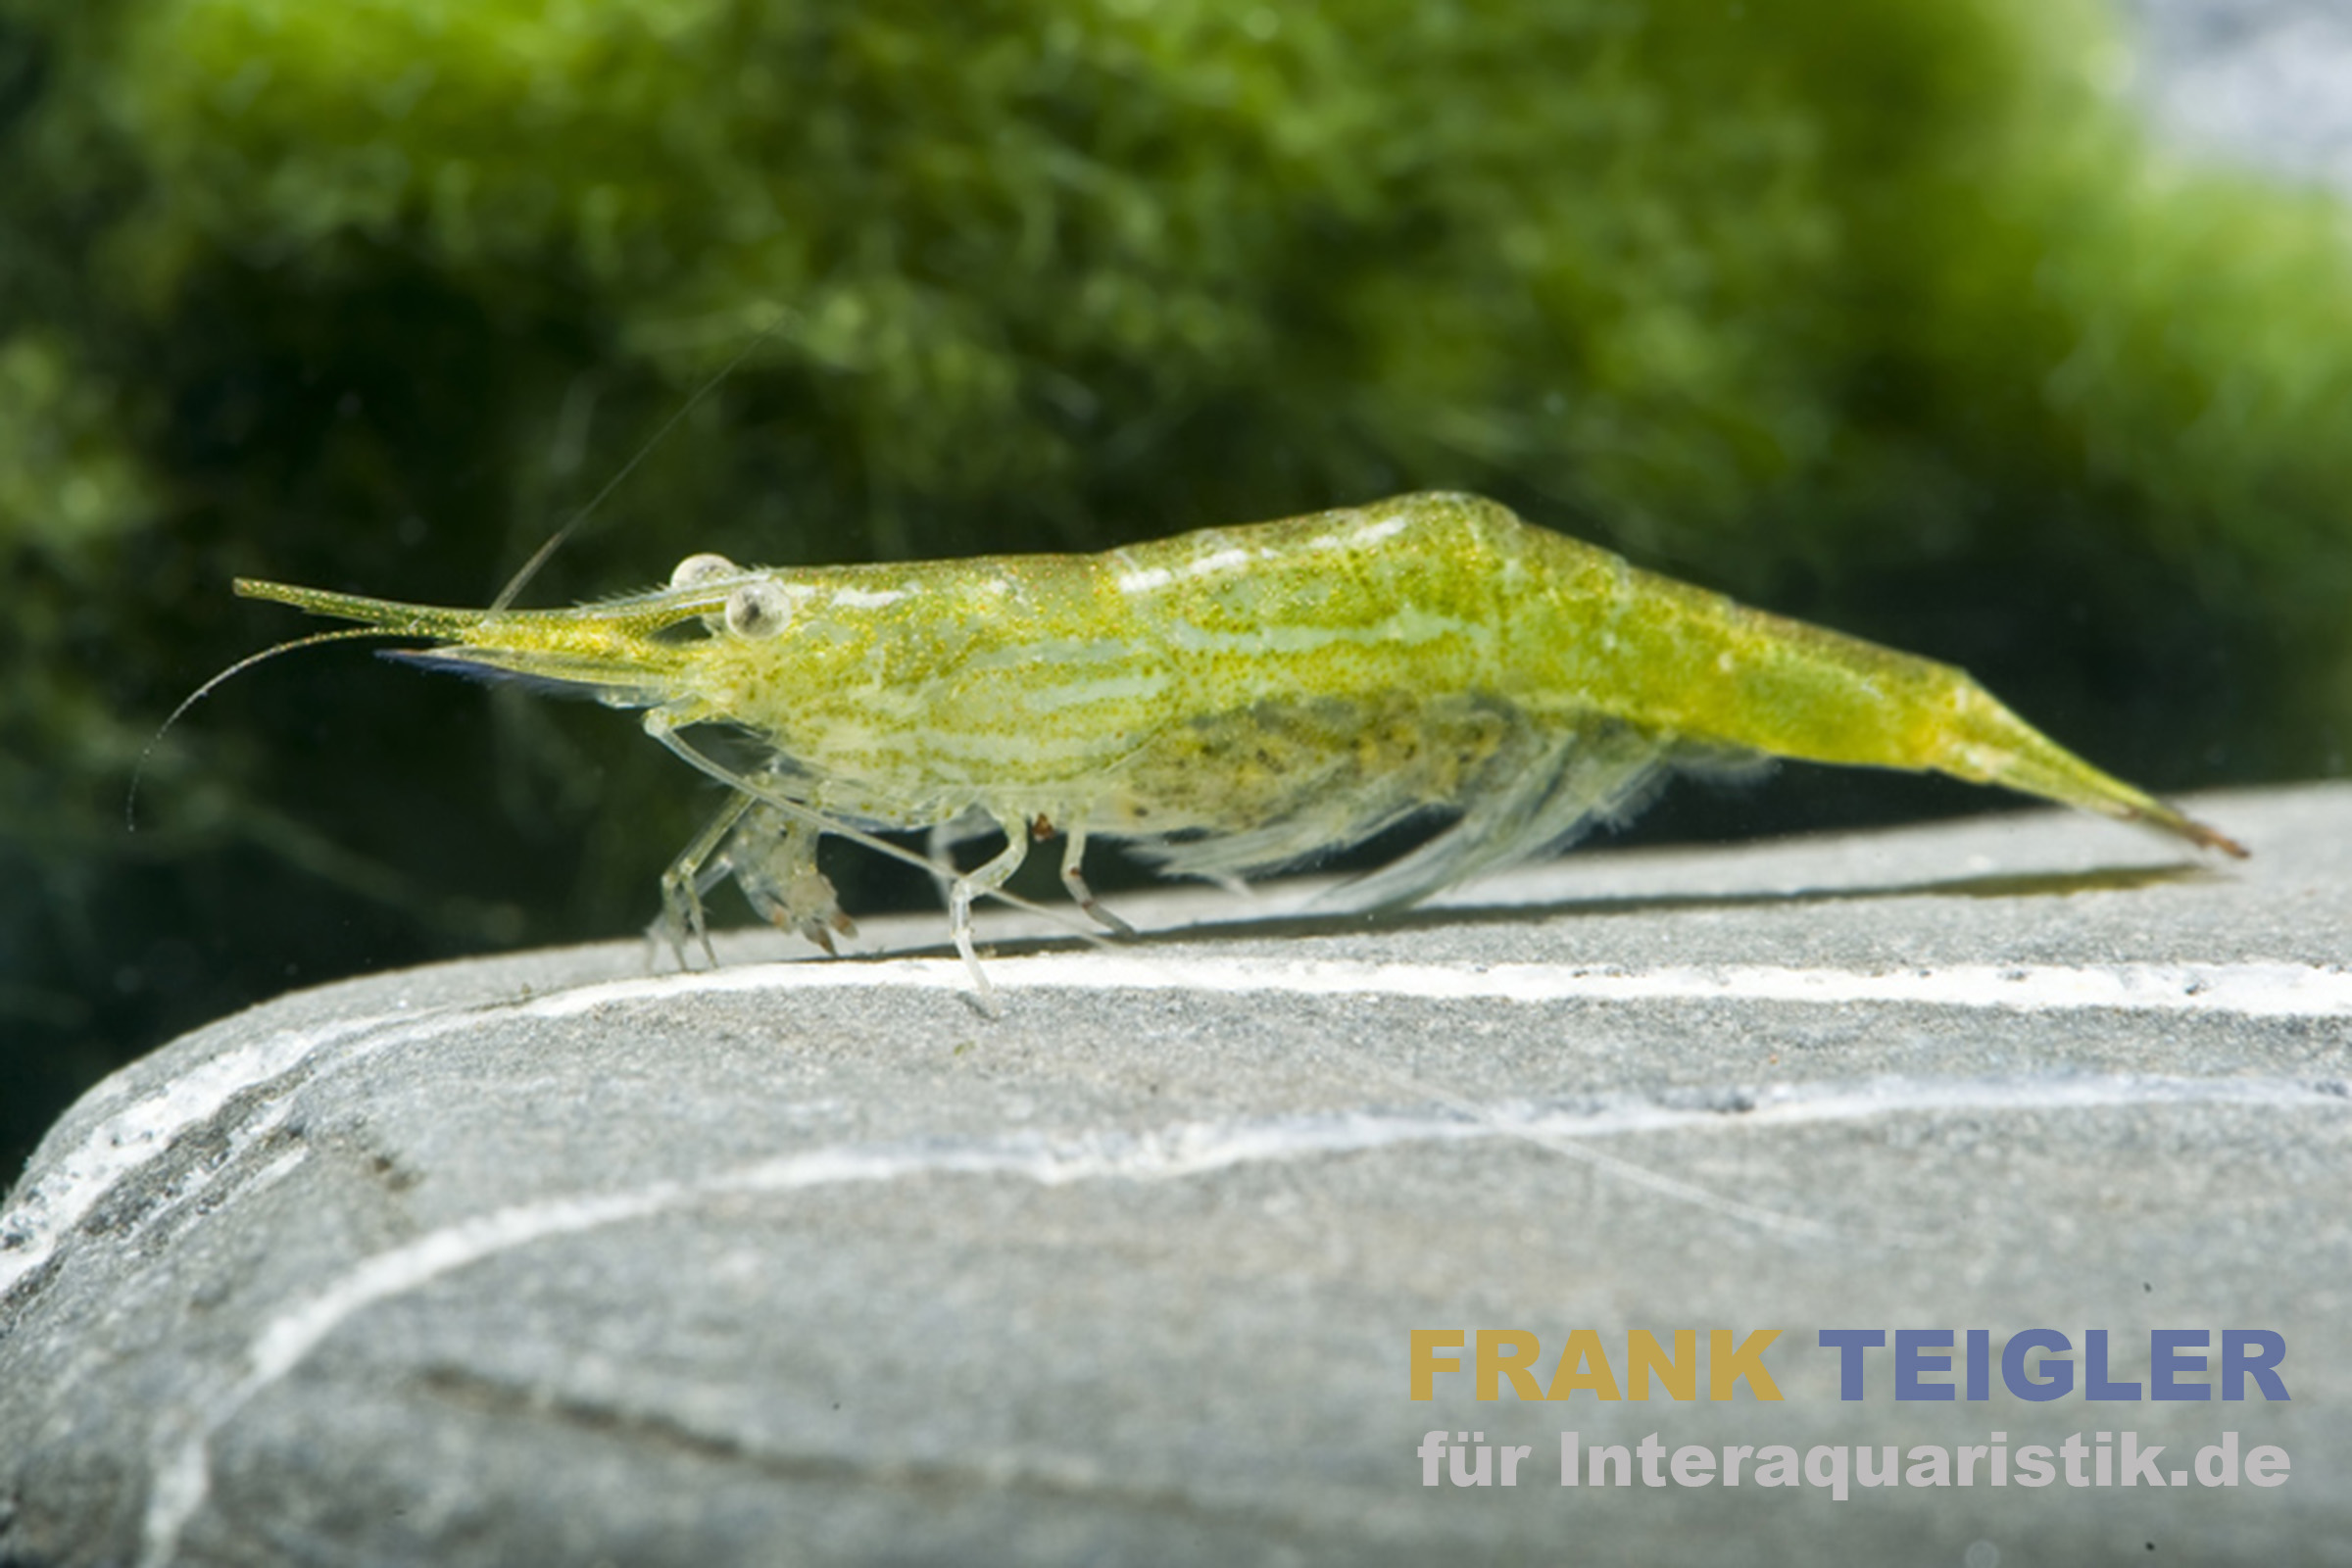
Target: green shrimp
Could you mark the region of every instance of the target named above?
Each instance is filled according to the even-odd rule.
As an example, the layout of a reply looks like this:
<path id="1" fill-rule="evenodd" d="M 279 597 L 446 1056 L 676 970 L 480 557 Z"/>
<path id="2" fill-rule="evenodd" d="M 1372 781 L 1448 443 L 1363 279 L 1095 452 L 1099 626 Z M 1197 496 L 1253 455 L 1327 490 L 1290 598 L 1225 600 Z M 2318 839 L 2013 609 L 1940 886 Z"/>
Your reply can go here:
<path id="1" fill-rule="evenodd" d="M 570 610 L 442 610 L 249 580 L 237 592 L 439 645 L 400 656 L 430 666 L 526 680 L 640 710 L 648 733 L 734 793 L 663 877 L 664 923 L 682 960 L 689 936 L 708 945 L 702 897 L 730 874 L 764 916 L 826 947 L 851 928 L 814 858 L 819 836 L 926 828 L 948 888 L 951 934 L 987 1004 L 994 995 L 972 946 L 972 902 L 1001 891 L 1037 842 L 1061 837 L 1061 878 L 1082 909 L 1123 933 L 1087 888 L 1081 864 L 1092 837 L 1123 838 L 1165 871 L 1234 883 L 1354 845 L 1423 812 L 1453 818 L 1435 838 L 1343 889 L 1345 907 L 1385 908 L 1563 846 L 1592 822 L 1628 812 L 1671 767 L 1746 755 L 1947 773 L 2142 824 L 2236 857 L 2241 846 L 2053 744 L 1958 669 L 1745 607 L 1532 524 L 1477 496 L 1421 494 L 1253 526 L 1209 529 L 1104 553 L 808 568 L 747 569 L 708 554 L 683 561 L 664 589 Z M 740 729 L 768 750 L 749 771 L 717 761 L 681 733 L 708 723 Z M 946 848 L 994 829 L 1004 846 L 974 870 L 954 872 Z"/>

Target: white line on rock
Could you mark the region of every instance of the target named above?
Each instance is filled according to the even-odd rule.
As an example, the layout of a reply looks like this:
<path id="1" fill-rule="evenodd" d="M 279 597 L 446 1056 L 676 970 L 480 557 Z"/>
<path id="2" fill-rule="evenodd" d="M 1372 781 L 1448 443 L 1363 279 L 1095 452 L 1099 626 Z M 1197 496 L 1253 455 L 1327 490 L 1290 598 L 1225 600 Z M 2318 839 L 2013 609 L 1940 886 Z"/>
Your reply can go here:
<path id="1" fill-rule="evenodd" d="M 1736 1002 L 1828 1005 L 1881 1004 L 2035 1011 L 2098 1008 L 2269 1018 L 2352 1018 L 2352 969 L 2301 963 L 2051 965 L 1955 965 L 1875 970 L 1739 965 L 1630 969 L 1536 963 L 1472 966 L 1167 956 L 1095 952 L 994 958 L 989 972 L 1003 991 L 1188 991 L 1233 995 L 1361 996 L 1500 1002 Z M 0 1218 L 0 1298 L 48 1259 L 58 1241 L 128 1174 L 166 1151 L 178 1133 L 212 1118 L 233 1095 L 293 1071 L 319 1051 L 350 1040 L 365 1053 L 467 1027 L 486 1010 L 564 1018 L 600 1007 L 706 994 L 841 989 L 962 990 L 969 978 L 955 959 L 901 959 L 750 964 L 671 975 L 587 984 L 528 1001 L 431 1016 L 385 1014 L 283 1032 L 208 1058 L 100 1122 L 78 1146 L 55 1159 Z"/>
<path id="2" fill-rule="evenodd" d="M 823 1148 L 758 1161 L 689 1180 L 664 1181 L 609 1193 L 557 1195 L 477 1214 L 374 1254 L 269 1318 L 248 1343 L 242 1372 L 202 1398 L 161 1417 L 153 1430 L 153 1484 L 144 1522 L 141 1568 L 164 1568 L 175 1558 L 181 1533 L 209 1495 L 209 1443 L 250 1401 L 295 1370 L 328 1337 L 362 1311 L 492 1256 L 547 1240 L 644 1219 L 716 1200 L 941 1176 L 1004 1177 L 1054 1188 L 1095 1181 L 1171 1182 L 1241 1166 L 1365 1152 L 1407 1144 L 1509 1138 L 1592 1138 L 1651 1132 L 1738 1129 L 1857 1119 L 1908 1110 L 2100 1108 L 2150 1103 L 2224 1103 L 2272 1108 L 2347 1109 L 2345 1097 L 2326 1087 L 2280 1079 L 2038 1074 L 1981 1080 L 1898 1077 L 1778 1086 L 1741 1102 L 1686 1104 L 1622 1095 L 1565 1107 L 1515 1102 L 1464 1107 L 1467 1114 L 1348 1111 L 1070 1133 Z"/>
<path id="3" fill-rule="evenodd" d="M 52 1253 L 59 1238 L 84 1217 L 123 1178 L 166 1152 L 183 1131 L 212 1120 L 234 1096 L 293 1070 L 321 1049 L 406 1019 L 363 1015 L 314 1027 L 280 1032 L 203 1059 L 98 1123 L 78 1145 L 47 1164 L 39 1177 L 18 1192 L 14 1205 L 0 1217 L 0 1300 L 20 1280 L 40 1267 Z M 118 1079 L 101 1086 L 112 1092 Z"/>
<path id="4" fill-rule="evenodd" d="M 2287 962 L 2077 965 L 1926 965 L 1879 970 L 1760 965 L 1674 966 L 1635 969 L 1543 963 L 1457 965 L 1231 957 L 1165 957 L 1100 952 L 994 958 L 988 963 L 992 981 L 1004 991 L 1187 991 L 1233 995 L 1372 996 L 1434 1000 L 1488 1000 L 1519 1003 L 1661 1001 L 1822 1004 L 1888 1004 L 2018 1011 L 2112 1009 L 2283 1018 L 2352 1017 L 2352 969 Z M 710 993 L 841 989 L 962 990 L 969 976 L 956 959 L 905 959 L 773 962 L 584 985 L 522 1004 L 517 1010 L 540 1016 L 569 1016 L 606 1005 Z"/>

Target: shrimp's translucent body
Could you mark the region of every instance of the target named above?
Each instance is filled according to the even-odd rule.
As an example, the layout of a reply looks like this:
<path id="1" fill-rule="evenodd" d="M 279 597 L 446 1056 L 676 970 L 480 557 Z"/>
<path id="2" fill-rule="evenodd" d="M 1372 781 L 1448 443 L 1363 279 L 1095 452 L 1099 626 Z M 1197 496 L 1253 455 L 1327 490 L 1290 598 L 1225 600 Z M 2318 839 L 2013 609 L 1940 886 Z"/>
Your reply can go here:
<path id="1" fill-rule="evenodd" d="M 1437 809 L 1458 818 L 1432 841 L 1349 887 L 1349 904 L 1388 906 L 1563 844 L 1595 818 L 1627 809 L 1667 765 L 1744 754 L 1947 773 L 2156 827 L 2207 848 L 2244 854 L 2233 842 L 2048 741 L 1958 669 L 1745 607 L 1541 528 L 1476 496 L 1425 494 L 1254 526 L 1210 529 L 1105 553 L 757 571 L 695 556 L 662 590 L 565 611 L 447 611 L 247 580 L 238 592 L 442 644 L 410 657 L 428 664 L 527 678 L 647 710 L 647 729 L 740 794 L 673 868 L 667 889 L 673 926 L 701 931 L 700 894 L 729 873 L 770 917 L 818 939 L 847 926 L 813 858 L 819 832 L 930 827 L 937 842 L 1000 827 L 1005 850 L 952 885 L 953 931 L 968 959 L 970 901 L 1003 885 L 1036 837 L 1067 834 L 1063 879 L 1094 913 L 1078 865 L 1090 834 L 1131 838 L 1169 871 L 1234 880 L 1359 842 L 1412 814 Z M 684 746 L 676 732 L 704 722 L 737 726 L 772 749 L 772 760 L 746 775 Z"/>

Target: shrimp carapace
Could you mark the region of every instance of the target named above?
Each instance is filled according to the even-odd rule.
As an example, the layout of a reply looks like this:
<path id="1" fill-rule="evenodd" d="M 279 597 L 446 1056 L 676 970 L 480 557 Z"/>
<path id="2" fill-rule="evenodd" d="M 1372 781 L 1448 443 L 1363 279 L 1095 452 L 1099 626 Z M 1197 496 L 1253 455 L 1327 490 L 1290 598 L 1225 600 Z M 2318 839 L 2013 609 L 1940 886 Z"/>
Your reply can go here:
<path id="1" fill-rule="evenodd" d="M 826 567 L 745 569 L 715 556 L 690 557 L 662 589 L 569 610 L 445 611 L 248 580 L 237 591 L 437 644 L 405 657 L 433 666 L 531 680 L 645 711 L 648 731 L 739 794 L 664 882 L 675 936 L 702 931 L 700 895 L 730 873 L 772 920 L 815 936 L 847 927 L 812 858 L 819 833 L 930 828 L 936 845 L 997 828 L 1007 843 L 985 866 L 953 876 L 955 934 L 968 959 L 970 901 L 1000 889 L 1036 838 L 1064 838 L 1063 879 L 1092 912 L 1079 864 L 1090 834 L 1131 839 L 1170 872 L 1244 878 L 1353 845 L 1421 812 L 1454 817 L 1434 839 L 1344 889 L 1345 904 L 1385 907 L 1563 845 L 1594 820 L 1628 810 L 1675 763 L 1746 755 L 1947 773 L 2153 827 L 2209 850 L 2245 855 L 2234 841 L 2076 757 L 2024 722 L 1959 669 L 1770 613 L 1649 572 L 1470 495 L 1423 494 L 1252 526 L 1214 528 L 1107 552 Z M 733 725 L 769 749 L 750 772 L 717 764 L 677 733 L 704 722 Z"/>

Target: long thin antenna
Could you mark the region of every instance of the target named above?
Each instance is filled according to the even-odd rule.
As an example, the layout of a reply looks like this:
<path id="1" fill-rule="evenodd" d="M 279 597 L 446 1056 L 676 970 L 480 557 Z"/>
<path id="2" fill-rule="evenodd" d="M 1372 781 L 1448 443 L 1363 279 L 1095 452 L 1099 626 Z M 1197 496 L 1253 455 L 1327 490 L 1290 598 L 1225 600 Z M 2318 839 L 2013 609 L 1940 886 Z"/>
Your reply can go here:
<path id="1" fill-rule="evenodd" d="M 168 731 L 194 706 L 231 678 L 256 665 L 290 652 L 333 642 L 395 635 L 375 627 L 355 627 L 317 633 L 273 646 L 244 658 L 215 674 L 180 702 L 147 741 L 136 760 L 125 799 L 125 830 L 135 834 L 135 800 L 146 769 L 154 752 Z"/>
<path id="2" fill-rule="evenodd" d="M 500 591 L 489 608 L 493 613 L 507 610 L 548 561 L 694 410 L 795 315 L 790 309 L 780 309 L 772 319 L 748 341 L 721 368 L 700 385 L 619 469 L 530 557 Z"/>

